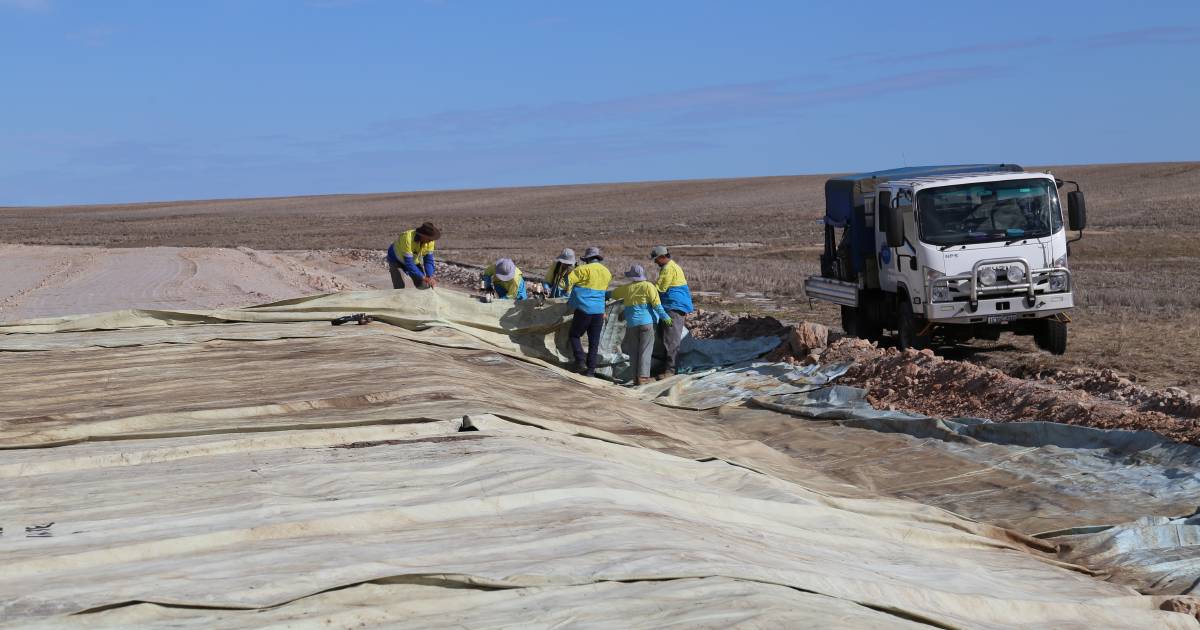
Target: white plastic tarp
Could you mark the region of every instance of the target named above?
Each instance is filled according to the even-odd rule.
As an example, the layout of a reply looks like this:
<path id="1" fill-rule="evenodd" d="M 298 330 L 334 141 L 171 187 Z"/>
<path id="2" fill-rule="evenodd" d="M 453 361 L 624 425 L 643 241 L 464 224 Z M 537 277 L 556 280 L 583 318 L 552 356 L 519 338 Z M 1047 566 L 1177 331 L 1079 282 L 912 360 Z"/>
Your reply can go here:
<path id="1" fill-rule="evenodd" d="M 407 621 L 408 604 L 424 625 L 481 624 L 545 626 L 561 622 L 568 610 L 601 624 L 623 611 L 708 623 L 784 621 L 788 610 L 805 610 L 814 626 L 899 624 L 907 619 L 947 627 L 1200 627 L 1193 616 L 1159 610 L 1170 598 L 1144 596 L 1055 559 L 1047 543 L 920 504 L 874 496 L 697 414 L 650 404 L 632 390 L 579 378 L 532 357 L 555 356 L 548 339 L 562 332 L 563 313 L 503 311 L 488 322 L 488 312 L 451 296 L 371 291 L 219 313 L 130 312 L 6 326 L 0 345 L 0 541 L 0 618 L 11 625 L 85 623 L 224 626 L 287 623 L 307 611 L 344 623 Z M 608 584 L 646 584 L 640 599 L 605 610 L 598 603 L 617 594 Z M 322 319 L 365 310 L 390 323 L 332 328 Z M 769 606 L 762 616 L 742 610 L 745 594 Z M 382 605 L 384 592 L 411 599 Z M 465 414 L 479 431 L 459 431 Z"/>

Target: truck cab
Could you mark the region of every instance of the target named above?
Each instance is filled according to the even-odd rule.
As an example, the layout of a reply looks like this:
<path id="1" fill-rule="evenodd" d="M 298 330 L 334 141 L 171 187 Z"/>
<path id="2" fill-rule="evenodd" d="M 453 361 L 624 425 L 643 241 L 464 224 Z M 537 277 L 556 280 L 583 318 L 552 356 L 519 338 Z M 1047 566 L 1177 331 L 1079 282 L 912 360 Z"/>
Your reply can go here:
<path id="1" fill-rule="evenodd" d="M 1031 172 L 1011 164 L 914 167 L 835 178 L 826 182 L 825 250 L 821 257 L 821 274 L 805 280 L 806 295 L 842 306 L 842 324 L 848 334 L 874 340 L 885 330 L 894 330 L 900 348 L 925 348 L 938 341 L 956 343 L 974 338 L 997 339 L 1004 332 L 1033 336 L 1041 349 L 1058 354 L 1066 351 L 1068 312 L 1074 305 L 1069 264 L 1067 229 L 1083 231 L 1086 214 L 1083 195 L 1074 182 L 1064 182 L 1045 172 Z M 1067 193 L 1068 221 L 1064 221 L 1060 188 L 1069 184 L 1076 189 Z"/>

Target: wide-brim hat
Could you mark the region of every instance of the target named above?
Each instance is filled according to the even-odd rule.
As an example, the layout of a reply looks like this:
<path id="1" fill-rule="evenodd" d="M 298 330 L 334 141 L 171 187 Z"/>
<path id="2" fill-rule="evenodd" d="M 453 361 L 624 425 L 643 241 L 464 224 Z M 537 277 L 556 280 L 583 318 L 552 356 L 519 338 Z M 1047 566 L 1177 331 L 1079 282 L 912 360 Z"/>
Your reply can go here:
<path id="1" fill-rule="evenodd" d="M 415 233 L 430 240 L 436 240 L 440 238 L 441 234 L 440 230 L 430 222 L 425 222 L 419 227 L 415 229 Z"/>
<path id="2" fill-rule="evenodd" d="M 576 256 L 574 250 L 569 248 L 565 248 L 560 255 L 556 258 L 556 262 L 572 265 L 576 263 Z"/>
<path id="3" fill-rule="evenodd" d="M 644 268 L 640 265 L 631 265 L 629 270 L 624 273 L 624 276 L 633 280 L 642 281 L 646 280 Z"/>
<path id="4" fill-rule="evenodd" d="M 507 282 L 511 280 L 515 277 L 517 270 L 515 265 L 511 259 L 501 259 L 496 262 L 495 266 L 494 277 L 499 280 Z"/>
<path id="5" fill-rule="evenodd" d="M 600 248 L 593 246 L 587 248 L 582 258 L 582 259 L 586 261 L 594 259 L 602 261 L 603 259 Z"/>

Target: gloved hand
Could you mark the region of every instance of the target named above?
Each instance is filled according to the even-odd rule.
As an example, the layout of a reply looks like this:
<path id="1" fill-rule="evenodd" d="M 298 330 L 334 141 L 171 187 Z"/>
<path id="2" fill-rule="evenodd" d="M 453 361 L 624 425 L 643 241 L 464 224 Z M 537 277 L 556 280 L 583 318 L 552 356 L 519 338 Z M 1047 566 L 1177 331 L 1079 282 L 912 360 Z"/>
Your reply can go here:
<path id="1" fill-rule="evenodd" d="M 669 327 L 673 325 L 673 321 L 670 317 L 660 320 L 662 321 L 660 322 Z"/>

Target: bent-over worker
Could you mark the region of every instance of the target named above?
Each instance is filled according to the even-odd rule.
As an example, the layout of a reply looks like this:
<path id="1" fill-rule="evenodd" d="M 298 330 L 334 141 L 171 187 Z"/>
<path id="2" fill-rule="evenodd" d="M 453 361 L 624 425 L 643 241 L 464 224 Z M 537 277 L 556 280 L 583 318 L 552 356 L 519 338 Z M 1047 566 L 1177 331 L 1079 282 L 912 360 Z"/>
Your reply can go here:
<path id="1" fill-rule="evenodd" d="M 660 268 L 657 278 L 656 287 L 660 294 L 663 307 L 670 316 L 663 324 L 662 335 L 666 356 L 664 372 L 659 377 L 664 378 L 675 374 L 677 367 L 677 357 L 685 325 L 686 315 L 694 311 L 691 293 L 682 269 L 672 258 L 667 247 L 659 245 L 653 248 L 650 257 Z"/>
<path id="2" fill-rule="evenodd" d="M 607 290 L 612 278 L 611 272 L 602 264 L 603 259 L 599 247 L 588 247 L 582 259 L 585 264 L 578 266 L 568 274 L 568 304 L 575 309 L 569 334 L 574 357 L 576 371 L 594 377 L 597 364 L 600 339 L 604 323 Z M 585 361 L 581 339 L 585 332 L 588 336 L 588 348 Z"/>
<path id="3" fill-rule="evenodd" d="M 403 232 L 388 249 L 387 256 L 389 270 L 394 289 L 405 289 L 404 275 L 410 276 L 415 288 L 423 289 L 436 287 L 434 258 L 435 242 L 440 236 L 440 230 L 429 222 L 425 222 L 420 227 Z"/>
<path id="4" fill-rule="evenodd" d="M 634 282 L 615 289 L 608 293 L 611 297 L 622 300 L 624 305 L 623 316 L 626 328 L 623 346 L 624 352 L 630 356 L 633 364 L 636 385 L 643 385 L 653 381 L 650 375 L 651 362 L 655 336 L 655 325 L 659 323 L 669 327 L 673 320 L 663 308 L 657 288 L 646 279 L 643 267 L 635 264 L 623 275 Z"/>
<path id="5" fill-rule="evenodd" d="M 527 298 L 525 281 L 521 272 L 512 260 L 507 258 L 501 258 L 487 267 L 482 275 L 485 290 L 494 290 L 497 298 L 504 299 L 523 300 Z"/>
<path id="6" fill-rule="evenodd" d="M 546 274 L 544 284 L 549 298 L 567 297 L 569 290 L 568 276 L 575 267 L 576 263 L 576 256 L 574 250 L 565 247 Z"/>

